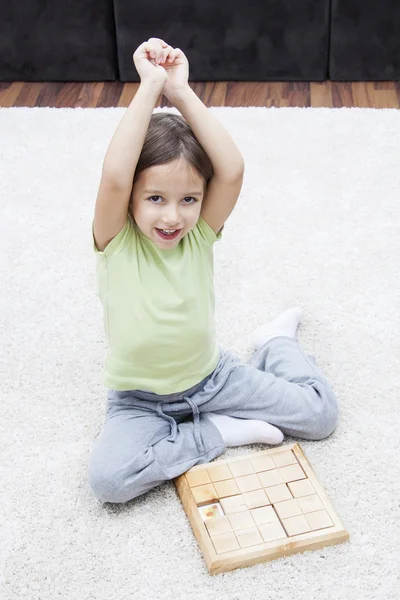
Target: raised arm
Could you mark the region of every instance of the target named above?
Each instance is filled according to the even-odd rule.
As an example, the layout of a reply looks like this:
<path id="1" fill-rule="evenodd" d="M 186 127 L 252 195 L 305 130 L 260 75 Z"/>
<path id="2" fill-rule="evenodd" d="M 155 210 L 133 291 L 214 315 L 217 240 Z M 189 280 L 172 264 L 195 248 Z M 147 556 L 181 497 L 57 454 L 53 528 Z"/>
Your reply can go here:
<path id="1" fill-rule="evenodd" d="M 176 53 L 175 66 L 169 73 L 163 92 L 170 102 L 177 108 L 188 123 L 197 139 L 207 154 L 213 166 L 214 174 L 208 184 L 206 193 L 202 203 L 201 216 L 213 229 L 217 233 L 221 230 L 226 220 L 232 211 L 237 201 L 242 186 L 244 174 L 244 159 L 229 133 L 222 124 L 202 102 L 188 84 L 188 76 L 189 70 L 188 61 L 184 53 L 179 48 L 174 51 Z"/>
<path id="2" fill-rule="evenodd" d="M 229 133 L 222 124 L 203 103 L 188 84 L 181 89 L 168 95 L 168 99 L 181 113 L 191 128 L 199 142 L 212 162 L 214 174 L 208 184 L 206 193 L 202 202 L 201 215 L 216 234 L 221 230 L 236 204 L 241 190 L 244 176 L 244 159 Z"/>
<path id="3" fill-rule="evenodd" d="M 140 45 L 133 56 L 136 67 L 141 77 L 141 83 L 133 99 L 118 126 L 112 138 L 103 163 L 102 174 L 95 207 L 93 230 L 94 239 L 99 250 L 103 251 L 108 244 L 121 230 L 126 222 L 135 171 L 140 154 L 142 150 L 152 113 L 161 93 L 167 75 L 163 69 L 159 69 L 150 62 L 151 54 L 154 45 L 150 40 Z"/>

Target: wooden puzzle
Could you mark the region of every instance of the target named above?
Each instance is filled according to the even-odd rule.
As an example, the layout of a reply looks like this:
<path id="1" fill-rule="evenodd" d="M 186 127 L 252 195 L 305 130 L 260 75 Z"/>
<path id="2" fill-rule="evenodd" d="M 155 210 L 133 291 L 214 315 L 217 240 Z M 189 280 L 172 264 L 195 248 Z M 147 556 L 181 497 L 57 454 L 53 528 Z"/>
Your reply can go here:
<path id="1" fill-rule="evenodd" d="M 333 507 L 300 446 L 296 443 L 276 448 L 196 466 L 174 480 L 177 490 L 205 559 L 210 574 L 220 573 L 297 553 L 343 542 L 349 539 L 349 535 L 341 523 Z"/>

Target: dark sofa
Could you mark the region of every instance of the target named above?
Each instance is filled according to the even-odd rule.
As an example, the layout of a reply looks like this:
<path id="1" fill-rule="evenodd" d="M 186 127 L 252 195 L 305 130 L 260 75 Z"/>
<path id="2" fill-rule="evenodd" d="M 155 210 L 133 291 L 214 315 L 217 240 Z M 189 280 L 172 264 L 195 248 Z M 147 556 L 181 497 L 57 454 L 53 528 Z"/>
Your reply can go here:
<path id="1" fill-rule="evenodd" d="M 354 81 L 383 80 L 400 80 L 400 0 L 332 0 L 331 19 L 331 33 L 329 69 L 329 78 L 333 80 L 350 80 Z"/>
<path id="2" fill-rule="evenodd" d="M 175 47 L 180 47 L 189 58 L 191 81 L 277 81 L 370 80 L 395 80 L 400 78 L 400 5 L 398 0 L 382 0 L 378 3 L 371 0 L 229 0 L 174 0 L 168 3 L 152 0 L 27 0 L 13 3 L 8 0 L 0 0 L 0 81 L 139 81 L 132 59 L 133 52 L 140 43 L 152 36 L 161 37 Z"/>

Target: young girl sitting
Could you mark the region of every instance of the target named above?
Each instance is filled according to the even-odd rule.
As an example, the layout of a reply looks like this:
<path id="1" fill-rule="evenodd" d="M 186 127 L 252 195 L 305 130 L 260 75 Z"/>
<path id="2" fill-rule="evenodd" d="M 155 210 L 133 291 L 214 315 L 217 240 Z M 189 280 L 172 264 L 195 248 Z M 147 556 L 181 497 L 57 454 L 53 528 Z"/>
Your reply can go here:
<path id="1" fill-rule="evenodd" d="M 199 99 L 188 84 L 188 62 L 183 52 L 154 37 L 139 46 L 132 57 L 142 83 L 116 130 L 105 156 L 93 223 L 94 250 L 96 254 L 99 296 L 104 310 L 104 327 L 109 342 L 103 380 L 109 391 L 106 422 L 94 445 L 89 471 L 89 480 L 94 494 L 101 502 L 124 503 L 181 474 L 195 465 L 211 461 L 222 454 L 227 447 L 255 443 L 280 444 L 284 434 L 310 440 L 319 440 L 331 434 L 337 425 L 338 411 L 334 392 L 311 356 L 307 356 L 296 339 L 296 330 L 301 318 L 301 310 L 294 307 L 252 333 L 249 340 L 256 351 L 249 364 L 242 364 L 237 357 L 217 344 L 214 319 L 213 244 L 222 237 L 221 230 L 235 205 L 242 186 L 244 169 L 243 157 L 225 129 Z M 183 116 L 162 112 L 151 114 L 162 92 Z"/>

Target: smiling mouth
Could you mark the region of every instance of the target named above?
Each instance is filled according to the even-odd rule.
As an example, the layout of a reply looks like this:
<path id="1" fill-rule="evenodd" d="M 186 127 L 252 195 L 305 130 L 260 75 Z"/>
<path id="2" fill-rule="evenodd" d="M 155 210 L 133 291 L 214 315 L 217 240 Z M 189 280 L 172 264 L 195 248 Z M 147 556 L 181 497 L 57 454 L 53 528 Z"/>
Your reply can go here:
<path id="1" fill-rule="evenodd" d="M 155 228 L 160 238 L 164 240 L 173 240 L 177 238 L 182 230 L 182 229 L 171 230 L 167 230 L 156 228 Z"/>

